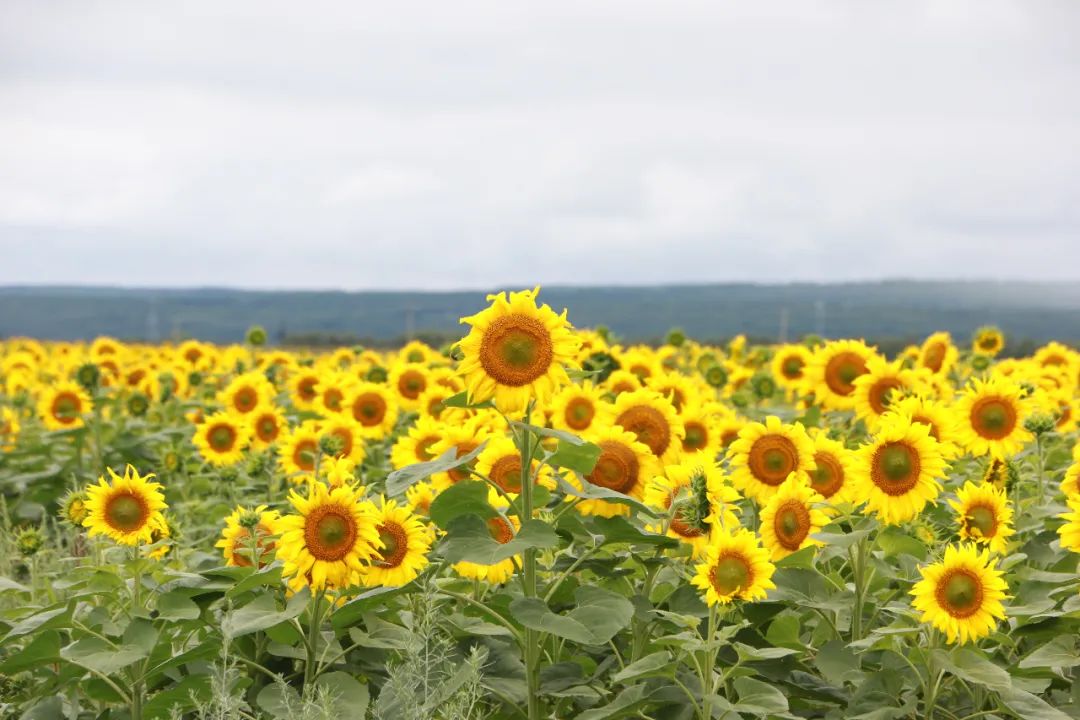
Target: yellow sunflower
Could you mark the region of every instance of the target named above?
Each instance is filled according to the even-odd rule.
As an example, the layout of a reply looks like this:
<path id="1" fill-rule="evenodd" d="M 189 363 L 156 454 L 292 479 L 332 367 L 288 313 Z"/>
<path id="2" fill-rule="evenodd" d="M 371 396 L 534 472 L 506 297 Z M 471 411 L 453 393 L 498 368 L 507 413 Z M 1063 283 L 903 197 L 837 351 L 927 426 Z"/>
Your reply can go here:
<path id="1" fill-rule="evenodd" d="M 958 351 L 952 342 L 950 334 L 946 332 L 938 332 L 929 336 L 923 343 L 915 366 L 925 368 L 934 374 L 941 375 L 947 375 L 955 363 L 958 356 Z"/>
<path id="2" fill-rule="evenodd" d="M 461 458 L 474 451 L 490 438 L 490 433 L 484 428 L 475 423 L 467 423 L 462 426 L 443 426 L 443 435 L 431 448 L 431 452 L 436 459 L 453 447 L 456 457 Z M 472 470 L 475 466 L 475 459 L 470 464 L 461 466 L 437 473 L 432 476 L 431 480 L 437 490 L 441 491 L 461 481 L 469 478 Z"/>
<path id="3" fill-rule="evenodd" d="M 218 402 L 225 406 L 226 410 L 238 415 L 247 415 L 263 405 L 271 404 L 275 393 L 274 388 L 263 374 L 259 372 L 249 372 L 240 375 L 233 379 L 218 395 Z"/>
<path id="4" fill-rule="evenodd" d="M 1061 482 L 1060 489 L 1067 499 L 1073 496 L 1080 496 L 1080 460 L 1074 460 L 1067 469 Z M 1076 446 L 1080 449 L 1080 444 Z"/>
<path id="5" fill-rule="evenodd" d="M 602 390 L 589 381 L 579 384 L 568 384 L 550 400 L 550 420 L 554 428 L 577 434 L 585 433 L 597 427 L 602 427 L 610 424 L 613 409 L 611 404 L 605 401 Z"/>
<path id="6" fill-rule="evenodd" d="M 353 488 L 345 485 L 331 490 L 321 483 L 309 483 L 307 497 L 292 490 L 289 499 L 296 513 L 283 516 L 278 523 L 279 535 L 277 557 L 283 562 L 282 577 L 290 578 L 289 587 L 295 590 L 306 585 L 314 590 L 329 589 L 342 589 L 358 584 L 364 563 L 379 558 L 379 551 L 382 546 L 379 534 L 377 510 L 371 502 L 361 500 Z"/>
<path id="7" fill-rule="evenodd" d="M 203 419 L 196 427 L 193 442 L 206 462 L 216 466 L 234 465 L 244 457 L 244 449 L 251 440 L 251 428 L 244 419 L 227 412 L 218 412 Z"/>
<path id="8" fill-rule="evenodd" d="M 868 428 L 872 431 L 877 427 L 882 416 L 889 411 L 890 407 L 915 388 L 917 375 L 912 371 L 904 369 L 898 364 L 889 362 L 877 356 L 872 356 L 867 363 L 867 372 L 854 381 L 855 390 L 853 394 L 855 403 L 854 407 L 856 416 L 865 421 Z"/>
<path id="9" fill-rule="evenodd" d="M 1005 342 L 1004 335 L 1001 330 L 996 327 L 990 326 L 984 326 L 976 330 L 972 339 L 972 352 L 992 357 L 996 356 L 1004 348 Z"/>
<path id="10" fill-rule="evenodd" d="M 875 356 L 875 351 L 860 340 L 838 340 L 829 342 L 817 349 L 806 372 L 809 385 L 819 402 L 827 409 L 852 409 L 855 404 L 855 380 L 868 371 L 868 363 L 871 357 Z"/>
<path id="11" fill-rule="evenodd" d="M 1067 522 L 1058 529 L 1061 547 L 1074 552 L 1080 552 L 1080 495 L 1071 495 L 1066 498 L 1069 511 L 1058 516 Z"/>
<path id="12" fill-rule="evenodd" d="M 464 356 L 459 365 L 459 372 L 464 378 L 472 402 L 482 402 L 492 398 L 500 410 L 509 413 L 521 412 L 532 398 L 543 404 L 561 387 L 569 383 L 566 366 L 572 367 L 580 344 L 566 318 L 566 312 L 559 316 L 547 305 L 536 307 L 537 289 L 510 293 L 508 300 L 505 292 L 487 296 L 492 305 L 477 315 L 461 319 L 471 326 L 470 332 L 458 345 Z"/>
<path id="13" fill-rule="evenodd" d="M 20 431 L 20 425 L 18 415 L 9 408 L 5 407 L 0 409 L 0 450 L 9 451 L 13 449 Z"/>
<path id="14" fill-rule="evenodd" d="M 764 547 L 771 549 L 772 560 L 779 560 L 805 547 L 824 544 L 811 537 L 829 523 L 828 515 L 821 509 L 826 500 L 811 488 L 806 479 L 793 473 L 777 490 L 762 509 L 760 519 L 760 532 Z"/>
<path id="15" fill-rule="evenodd" d="M 813 444 L 802 425 L 798 423 L 791 425 L 784 424 L 775 416 L 767 416 L 765 423 L 749 423 L 740 430 L 737 440 L 732 443 L 728 452 L 731 459 L 732 481 L 736 488 L 760 504 L 765 503 L 791 474 L 805 475 L 813 466 L 814 449 Z"/>
<path id="16" fill-rule="evenodd" d="M 86 490 L 86 517 L 82 523 L 88 530 L 88 536 L 105 535 L 120 544 L 132 546 L 142 543 L 148 544 L 153 542 L 153 531 L 165 522 L 162 511 L 167 507 L 160 483 L 151 481 L 153 474 L 142 476 L 129 464 L 122 476 L 117 475 L 111 468 L 107 468 L 110 481 L 101 476 L 97 485 L 89 486 Z"/>
<path id="17" fill-rule="evenodd" d="M 268 510 L 264 504 L 252 509 L 246 509 L 238 506 L 226 519 L 221 538 L 216 542 L 215 547 L 221 548 L 227 566 L 251 567 L 253 555 L 258 555 L 258 567 L 263 567 L 271 561 L 275 546 L 274 538 L 278 533 L 278 523 L 280 516 L 276 510 Z"/>
<path id="18" fill-rule="evenodd" d="M 428 369 L 424 365 L 414 364 L 399 364 L 391 368 L 388 380 L 389 387 L 395 394 L 400 406 L 408 410 L 418 410 L 420 406 L 420 398 L 432 383 Z"/>
<path id="19" fill-rule="evenodd" d="M 988 380 L 974 379 L 960 396 L 955 408 L 959 441 L 974 456 L 991 455 L 998 458 L 1005 458 L 1016 454 L 1033 436 L 1023 427 L 1030 410 L 1028 401 L 1022 397 L 1022 388 L 1010 380 L 995 377 Z"/>
<path id="20" fill-rule="evenodd" d="M 253 445 L 257 448 L 266 448 L 276 443 L 287 430 L 288 426 L 282 410 L 277 406 L 270 404 L 264 404 L 253 410 L 249 416 Z"/>
<path id="21" fill-rule="evenodd" d="M 504 583 L 513 576 L 515 569 L 515 563 L 521 563 L 521 555 L 516 555 L 511 558 L 507 558 L 490 565 L 463 561 L 456 563 L 452 566 L 453 570 L 464 578 L 481 580 L 495 585 Z M 486 520 L 488 530 L 492 538 L 501 544 L 507 544 L 514 538 L 520 526 L 520 522 L 516 516 L 508 516 L 500 514 Z"/>
<path id="22" fill-rule="evenodd" d="M 903 398 L 890 405 L 890 410 L 898 414 L 908 416 L 914 422 L 926 425 L 929 429 L 930 434 L 939 444 L 942 455 L 947 458 L 953 458 L 960 454 L 959 437 L 955 413 L 946 404 L 918 395 Z"/>
<path id="23" fill-rule="evenodd" d="M 814 447 L 813 466 L 809 473 L 810 487 L 832 505 L 842 502 L 851 502 L 855 475 L 855 454 L 838 441 L 830 439 L 825 433 L 818 433 L 813 439 Z"/>
<path id="24" fill-rule="evenodd" d="M 316 409 L 316 405 L 319 398 L 318 386 L 320 381 L 320 375 L 317 370 L 307 367 L 300 367 L 289 379 L 288 384 L 290 396 L 293 404 L 298 410 L 311 411 Z"/>
<path id="25" fill-rule="evenodd" d="M 944 632 L 950 643 L 973 641 L 990 634 L 1006 615 L 1001 601 L 1008 597 L 1006 592 L 1008 588 L 1001 571 L 997 569 L 988 551 L 980 552 L 975 544 L 956 544 L 947 547 L 942 561 L 919 569 L 923 577 L 911 591 L 914 608 L 922 613 L 921 620 Z"/>
<path id="26" fill-rule="evenodd" d="M 640 345 L 623 350 L 616 350 L 615 356 L 622 368 L 635 376 L 641 384 L 645 383 L 648 379 L 663 372 L 662 368 L 654 350 L 648 346 Z"/>
<path id="27" fill-rule="evenodd" d="M 398 353 L 398 362 L 405 364 L 428 364 L 438 359 L 438 354 L 429 346 L 421 341 L 413 340 L 405 344 Z"/>
<path id="28" fill-rule="evenodd" d="M 344 456 L 325 458 L 320 461 L 319 474 L 331 488 L 346 485 L 354 486 L 359 494 L 363 494 L 366 488 L 356 485 L 356 471 L 357 462 Z"/>
<path id="29" fill-rule="evenodd" d="M 806 389 L 807 370 L 812 360 L 813 354 L 806 346 L 799 344 L 789 344 L 778 347 L 773 358 L 771 367 L 773 375 L 780 386 L 787 390 L 798 393 L 804 393 Z"/>
<path id="30" fill-rule="evenodd" d="M 489 440 L 477 458 L 475 470 L 480 475 L 489 479 L 505 493 L 512 495 L 520 494 L 521 488 L 521 477 L 522 467 L 521 454 L 513 441 L 506 436 L 495 436 Z M 531 464 L 531 475 L 536 476 L 538 483 L 552 491 L 556 486 L 550 466 L 542 464 L 534 458 Z"/>
<path id="31" fill-rule="evenodd" d="M 427 554 L 431 544 L 431 534 L 422 520 L 412 513 L 408 507 L 398 505 L 395 501 L 382 498 L 380 504 L 376 509 L 376 525 L 380 546 L 379 551 L 369 564 L 362 567 L 359 577 L 365 586 L 403 586 L 414 580 L 428 564 Z"/>
<path id="32" fill-rule="evenodd" d="M 612 394 L 617 396 L 623 393 L 641 389 L 643 385 L 639 377 L 633 373 L 627 370 L 614 370 L 602 385 Z"/>
<path id="33" fill-rule="evenodd" d="M 667 521 L 647 528 L 653 532 L 662 532 L 689 545 L 694 558 L 699 558 L 708 545 L 713 528 L 730 529 L 739 527 L 738 506 L 739 494 L 727 481 L 720 469 L 714 465 L 702 465 L 691 463 L 665 466 L 664 473 L 649 480 L 645 488 L 643 499 L 646 504 L 668 513 Z"/>
<path id="34" fill-rule="evenodd" d="M 46 388 L 39 399 L 38 412 L 46 428 L 50 430 L 62 430 L 78 428 L 84 425 L 83 416 L 93 411 L 93 402 L 80 385 L 69 381 L 61 381 L 53 386 Z"/>
<path id="35" fill-rule="evenodd" d="M 361 426 L 344 413 L 340 415 L 333 416 L 318 424 L 318 431 L 321 437 L 332 437 L 338 441 L 341 449 L 333 456 L 347 458 L 355 464 L 361 463 L 366 456 L 366 451 L 364 439 L 361 433 Z"/>
<path id="36" fill-rule="evenodd" d="M 662 463 L 675 463 L 679 458 L 685 433 L 683 424 L 671 402 L 654 390 L 648 388 L 620 394 L 616 399 L 613 412 L 615 424 L 635 434 L 638 440 L 646 445 Z"/>
<path id="37" fill-rule="evenodd" d="M 1032 359 L 1040 367 L 1057 367 L 1072 370 L 1080 363 L 1080 358 L 1074 350 L 1060 343 L 1052 341 L 1037 350 Z M 1070 373 L 1075 377 L 1075 372 Z"/>
<path id="38" fill-rule="evenodd" d="M 459 392 L 444 385 L 433 382 L 420 396 L 418 400 L 418 411 L 420 415 L 428 417 L 444 422 L 459 422 L 468 416 L 468 411 L 462 408 L 449 407 L 444 403 Z"/>
<path id="39" fill-rule="evenodd" d="M 320 435 L 315 424 L 308 421 L 293 429 L 284 436 L 278 447 L 278 462 L 282 470 L 293 483 L 302 483 L 313 477 L 316 469 L 316 463 L 319 453 L 319 441 Z"/>
<path id="40" fill-rule="evenodd" d="M 336 371 L 322 371 L 319 376 L 319 380 L 316 386 L 317 397 L 314 403 L 316 411 L 326 417 L 342 414 L 345 410 L 345 399 L 355 381 L 351 376 L 344 372 Z"/>
<path id="41" fill-rule="evenodd" d="M 991 552 L 1003 555 L 1009 539 L 1014 533 L 1012 526 L 1012 510 L 1009 506 L 1005 490 L 986 484 L 977 485 L 969 481 L 957 493 L 957 500 L 950 500 L 949 504 L 958 514 L 960 540 L 971 540 L 977 544 L 986 545 Z"/>
<path id="42" fill-rule="evenodd" d="M 421 416 L 408 430 L 397 439 L 391 449 L 391 463 L 396 470 L 414 464 L 431 461 L 438 456 L 432 452 L 434 447 L 442 438 L 446 431 L 444 426 L 432 418 Z"/>
<path id="43" fill-rule="evenodd" d="M 941 489 L 939 481 L 944 475 L 946 466 L 938 445 L 930 436 L 928 427 L 905 416 L 890 414 L 869 443 L 857 451 L 858 469 L 853 495 L 859 502 L 866 501 L 865 511 L 876 513 L 885 524 L 897 524 L 916 517 L 928 503 L 936 499 Z"/>
<path id="44" fill-rule="evenodd" d="M 645 384 L 647 388 L 655 391 L 670 402 L 677 412 L 681 412 L 684 407 L 705 395 L 712 396 L 712 390 L 708 386 L 702 387 L 701 383 L 690 377 L 677 372 L 663 372 L 649 378 Z"/>
<path id="45" fill-rule="evenodd" d="M 718 420 L 718 414 L 701 401 L 695 401 L 684 406 L 680 415 L 684 429 L 684 435 L 681 442 L 681 454 L 685 462 L 714 463 L 723 446 L 723 441 Z"/>
<path id="46" fill-rule="evenodd" d="M 638 440 L 634 434 L 616 425 L 588 434 L 587 439 L 600 447 L 601 451 L 593 470 L 584 477 L 591 484 L 621 493 L 639 500 L 643 499 L 645 486 L 648 480 L 660 474 L 660 464 L 648 447 Z M 580 502 L 576 507 L 581 514 L 609 517 L 629 514 L 628 505 L 600 499 L 587 499 Z M 577 476 L 571 473 L 567 478 L 571 484 L 580 487 Z M 573 497 L 567 496 L 566 501 L 574 501 Z"/>
<path id="47" fill-rule="evenodd" d="M 768 551 L 762 547 L 756 535 L 743 528 L 715 532 L 704 552 L 704 561 L 696 566 L 692 584 L 704 592 L 707 605 L 727 604 L 736 598 L 747 601 L 765 600 L 768 590 L 776 587 L 771 579 L 776 567 L 770 562 Z"/>
<path id="48" fill-rule="evenodd" d="M 431 504 L 437 494 L 436 490 L 430 482 L 416 482 L 406 489 L 406 500 L 411 510 L 416 513 L 425 517 L 429 516 Z"/>

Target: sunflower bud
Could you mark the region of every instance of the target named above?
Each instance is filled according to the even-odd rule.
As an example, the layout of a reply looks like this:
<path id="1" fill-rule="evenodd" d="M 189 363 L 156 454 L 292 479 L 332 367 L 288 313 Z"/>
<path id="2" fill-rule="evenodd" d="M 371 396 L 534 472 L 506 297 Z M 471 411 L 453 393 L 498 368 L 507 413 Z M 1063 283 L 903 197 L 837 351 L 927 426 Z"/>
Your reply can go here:
<path id="1" fill-rule="evenodd" d="M 82 491 L 69 491 L 61 501 L 60 506 L 60 515 L 63 520 L 78 528 L 82 527 L 83 522 L 86 518 L 88 514 L 86 506 L 86 494 Z"/>
<path id="2" fill-rule="evenodd" d="M 268 456 L 264 453 L 252 453 L 247 457 L 245 465 L 245 471 L 247 475 L 254 477 L 262 474 L 268 468 Z"/>
<path id="3" fill-rule="evenodd" d="M 344 443 L 342 439 L 335 435 L 323 435 L 319 441 L 319 448 L 323 455 L 330 457 L 337 457 L 344 449 Z"/>
<path id="4" fill-rule="evenodd" d="M 239 476 L 239 471 L 236 466 L 223 466 L 218 469 L 217 472 L 221 480 L 226 483 L 235 483 Z"/>
<path id="5" fill-rule="evenodd" d="M 1025 420 L 1024 425 L 1025 429 L 1037 436 L 1041 436 L 1054 430 L 1056 424 L 1056 420 L 1052 415 L 1045 413 L 1036 413 Z"/>
<path id="6" fill-rule="evenodd" d="M 729 377 L 725 368 L 719 364 L 714 364 L 706 369 L 703 374 L 705 381 L 714 388 L 722 388 L 727 384 Z"/>
<path id="7" fill-rule="evenodd" d="M 265 345 L 268 339 L 266 330 L 262 326 L 254 325 L 247 330 L 246 337 L 247 344 L 258 347 Z"/>
<path id="8" fill-rule="evenodd" d="M 751 387 L 754 394 L 759 400 L 766 400 L 772 398 L 776 391 L 776 384 L 774 379 L 770 374 L 764 373 L 759 373 L 752 378 L 751 383 Z"/>
<path id="9" fill-rule="evenodd" d="M 388 377 L 388 373 L 385 367 L 375 365 L 370 368 L 365 375 L 365 379 L 370 382 L 377 383 L 385 383 Z"/>
<path id="10" fill-rule="evenodd" d="M 15 540 L 17 549 L 22 556 L 28 558 L 34 555 L 44 546 L 45 538 L 41 531 L 36 528 L 27 528 L 20 531 L 17 535 Z"/>
<path id="11" fill-rule="evenodd" d="M 971 365 L 972 369 L 978 372 L 984 371 L 990 366 L 991 360 L 988 356 L 980 354 L 975 354 L 971 360 Z"/>
<path id="12" fill-rule="evenodd" d="M 610 354 L 602 351 L 593 353 L 582 363 L 582 369 L 589 372 L 594 372 L 598 373 L 595 377 L 594 382 L 598 383 L 602 383 L 610 376 L 612 372 L 620 367 L 619 362 Z"/>
<path id="13" fill-rule="evenodd" d="M 680 328 L 676 327 L 669 330 L 665 339 L 665 343 L 673 347 L 678 348 L 685 344 L 687 338 L 684 331 Z"/>
<path id="14" fill-rule="evenodd" d="M 143 392 L 135 391 L 127 399 L 125 405 L 129 414 L 134 417 L 143 417 L 149 408 L 149 399 Z"/>
<path id="15" fill-rule="evenodd" d="M 98 365 L 91 363 L 85 363 L 78 368 L 75 376 L 78 383 L 87 391 L 91 393 L 98 388 L 101 378 L 101 371 Z"/>
<path id="16" fill-rule="evenodd" d="M 261 519 L 260 513 L 253 511 L 255 510 L 245 509 L 240 515 L 238 522 L 240 526 L 250 531 L 257 527 Z"/>

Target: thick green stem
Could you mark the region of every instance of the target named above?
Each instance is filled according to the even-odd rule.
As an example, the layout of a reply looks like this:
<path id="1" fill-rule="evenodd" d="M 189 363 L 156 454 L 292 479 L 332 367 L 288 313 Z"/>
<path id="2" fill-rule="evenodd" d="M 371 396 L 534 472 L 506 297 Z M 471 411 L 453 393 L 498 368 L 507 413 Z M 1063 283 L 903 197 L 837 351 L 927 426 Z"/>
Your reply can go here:
<path id="1" fill-rule="evenodd" d="M 538 663 L 540 650 L 538 632 L 526 627 L 524 653 L 527 687 L 528 716 L 530 720 L 539 720 L 540 716 Z M 533 515 L 533 487 L 531 474 L 532 446 L 532 431 L 522 426 L 520 435 L 521 473 L 520 518 L 523 523 L 531 519 Z M 537 598 L 536 581 L 536 548 L 527 548 L 523 554 L 522 572 L 523 576 L 523 591 L 526 598 Z M 532 407 L 531 403 L 525 414 L 525 424 L 529 425 Z"/>
<path id="2" fill-rule="evenodd" d="M 313 598 L 306 640 L 307 659 L 304 670 L 304 693 L 312 691 L 312 684 L 316 676 L 316 656 L 321 625 L 321 609 L 324 592 L 320 590 Z"/>
<path id="3" fill-rule="evenodd" d="M 1042 434 L 1038 433 L 1036 436 L 1037 464 L 1037 473 L 1039 497 L 1040 508 L 1045 502 L 1045 485 L 1044 462 L 1043 451 Z"/>

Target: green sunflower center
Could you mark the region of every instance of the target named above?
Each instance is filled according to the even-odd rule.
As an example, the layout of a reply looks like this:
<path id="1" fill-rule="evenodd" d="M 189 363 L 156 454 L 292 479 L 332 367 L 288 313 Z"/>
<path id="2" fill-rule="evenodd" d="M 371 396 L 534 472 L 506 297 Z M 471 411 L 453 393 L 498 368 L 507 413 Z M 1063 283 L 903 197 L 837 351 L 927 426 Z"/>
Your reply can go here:
<path id="1" fill-rule="evenodd" d="M 746 587 L 750 580 L 750 568 L 743 558 L 736 556 L 726 556 L 718 560 L 711 573 L 711 580 L 714 587 L 720 595 L 730 595 Z"/>
<path id="2" fill-rule="evenodd" d="M 132 531 L 140 528 L 144 522 L 145 508 L 144 503 L 133 495 L 125 493 L 115 497 L 108 503 L 107 514 L 109 524 L 122 531 Z"/>
<path id="3" fill-rule="evenodd" d="M 996 521 L 995 514 L 991 508 L 984 506 L 976 506 L 971 508 L 967 516 L 969 527 L 977 528 L 983 537 L 988 537 L 992 536 L 996 527 Z"/>
<path id="4" fill-rule="evenodd" d="M 334 513 L 328 513 L 318 522 L 318 536 L 321 543 L 328 548 L 336 548 L 345 540 L 349 533 L 349 525 L 346 519 L 341 515 Z"/>
<path id="5" fill-rule="evenodd" d="M 946 608 L 952 613 L 964 613 L 976 610 L 981 600 L 982 591 L 980 581 L 967 571 L 956 571 L 944 583 L 943 592 Z"/>

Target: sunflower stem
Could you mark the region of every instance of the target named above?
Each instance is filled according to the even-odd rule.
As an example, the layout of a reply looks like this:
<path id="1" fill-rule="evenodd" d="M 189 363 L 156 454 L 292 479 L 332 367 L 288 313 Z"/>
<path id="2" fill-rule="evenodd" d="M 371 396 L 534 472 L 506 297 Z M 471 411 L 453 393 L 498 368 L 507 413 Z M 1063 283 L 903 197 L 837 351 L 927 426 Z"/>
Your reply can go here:
<path id="1" fill-rule="evenodd" d="M 321 624 L 321 607 L 324 594 L 324 590 L 319 590 L 314 597 L 308 626 L 306 647 L 307 653 L 307 659 L 304 670 L 304 683 L 303 690 L 305 695 L 313 690 L 311 686 L 315 678 L 315 658 L 318 645 L 318 640 Z"/>
<path id="2" fill-rule="evenodd" d="M 1042 507 L 1045 502 L 1045 484 L 1044 463 L 1042 433 L 1036 433 L 1036 451 L 1037 473 L 1039 497 L 1039 506 Z"/>
<path id="3" fill-rule="evenodd" d="M 540 720 L 538 663 L 539 641 L 537 630 L 526 628 L 524 653 L 527 687 L 528 716 L 530 720 Z M 533 490 L 531 474 L 532 442 L 532 431 L 522 426 L 520 434 L 521 478 L 521 518 L 524 523 L 533 517 Z M 526 598 L 537 598 L 536 581 L 536 548 L 527 548 L 523 555 L 523 591 Z M 531 400 L 525 411 L 524 420 L 525 426 L 530 423 L 533 404 Z"/>

